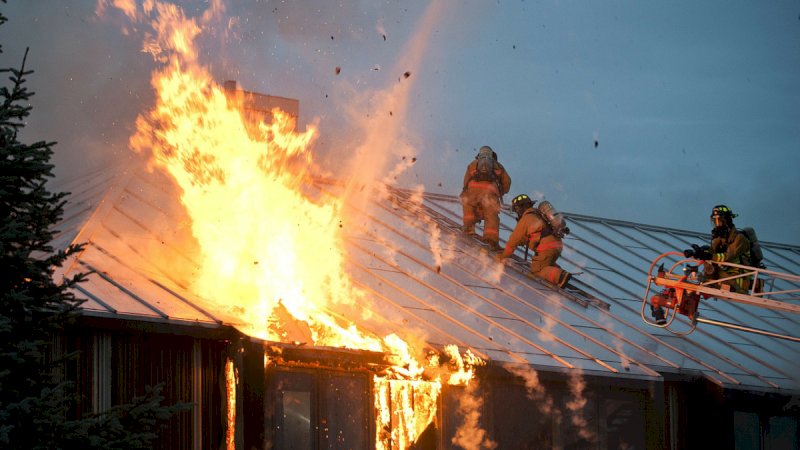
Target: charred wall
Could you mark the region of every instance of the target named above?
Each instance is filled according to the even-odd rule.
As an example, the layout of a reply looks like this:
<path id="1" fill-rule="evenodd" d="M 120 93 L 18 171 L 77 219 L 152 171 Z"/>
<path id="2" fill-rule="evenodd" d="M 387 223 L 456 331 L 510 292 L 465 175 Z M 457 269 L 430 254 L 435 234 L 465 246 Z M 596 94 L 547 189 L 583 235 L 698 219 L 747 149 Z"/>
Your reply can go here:
<path id="1" fill-rule="evenodd" d="M 702 378 L 673 380 L 665 382 L 665 403 L 668 412 L 665 422 L 673 424 L 673 429 L 666 435 L 666 442 L 673 448 L 691 449 L 724 448 L 750 449 L 797 448 L 800 441 L 800 406 L 797 395 L 727 389 Z"/>
<path id="2" fill-rule="evenodd" d="M 267 369 L 265 422 L 267 426 L 266 447 L 278 449 L 303 448 L 317 449 L 338 448 L 376 448 L 376 439 L 380 439 L 384 448 L 443 449 L 463 449 L 453 440 L 455 436 L 473 432 L 485 433 L 485 440 L 494 442 L 500 449 L 581 448 L 608 449 L 615 448 L 664 448 L 662 420 L 665 412 L 655 406 L 662 404 L 660 383 L 656 386 L 651 382 L 586 376 L 586 386 L 578 402 L 570 389 L 567 373 L 540 373 L 544 397 L 533 396 L 520 380 L 501 370 L 483 371 L 476 380 L 478 389 L 472 393 L 462 386 L 443 386 L 438 402 L 436 418 L 424 428 L 410 447 L 400 447 L 393 435 L 397 411 L 392 409 L 391 426 L 375 431 L 377 409 L 374 404 L 376 389 L 372 374 L 367 367 L 334 368 L 277 363 Z M 479 417 L 472 430 L 463 430 L 464 414 L 462 400 L 467 394 L 475 397 L 479 406 L 469 413 Z"/>
<path id="3" fill-rule="evenodd" d="M 659 389 L 653 382 L 584 376 L 585 387 L 577 396 L 571 388 L 569 374 L 539 371 L 539 390 L 532 390 L 523 384 L 520 379 L 500 370 L 492 370 L 479 379 L 479 395 L 483 403 L 480 413 L 480 423 L 488 432 L 488 437 L 497 444 L 497 448 L 516 450 L 552 448 L 599 449 L 634 448 L 661 449 L 664 444 L 661 435 L 660 418 L 664 412 L 655 407 Z M 449 442 L 463 420 L 457 413 L 460 396 L 464 394 L 462 387 L 447 387 L 442 398 L 443 430 L 442 449 L 458 448 Z"/>
<path id="4" fill-rule="evenodd" d="M 114 320 L 85 320 L 58 340 L 60 352 L 79 352 L 65 367 L 65 376 L 74 381 L 82 399 L 71 414 L 75 416 L 109 408 L 144 394 L 146 387 L 164 383 L 165 404 L 192 403 L 194 407 L 172 419 L 167 430 L 160 435 L 155 449 L 225 448 L 231 440 L 236 449 L 270 448 L 281 449 L 375 448 L 377 439 L 387 448 L 399 448 L 393 430 L 399 424 L 395 413 L 401 406 L 392 392 L 385 393 L 393 416 L 378 430 L 375 375 L 383 370 L 379 356 L 365 352 L 295 346 L 275 350 L 271 344 L 251 340 L 230 330 L 217 330 Z M 601 449 L 634 448 L 795 448 L 799 441 L 797 397 L 775 393 L 758 393 L 724 389 L 702 378 L 668 378 L 665 382 L 598 376 L 583 376 L 584 387 L 576 397 L 570 373 L 538 371 L 539 391 L 533 391 L 519 378 L 492 364 L 477 373 L 475 397 L 479 399 L 477 427 L 500 449 L 562 448 Z M 466 388 L 443 385 L 436 416 L 407 448 L 431 450 L 461 448 L 452 441 L 465 421 L 460 408 Z M 226 362 L 231 361 L 235 375 L 235 417 L 231 423 Z"/>
<path id="5" fill-rule="evenodd" d="M 148 388 L 162 384 L 163 405 L 191 404 L 191 410 L 180 412 L 171 419 L 164 430 L 160 432 L 153 448 L 165 449 L 220 448 L 225 441 L 227 400 L 225 389 L 225 362 L 231 352 L 229 342 L 219 336 L 204 338 L 187 334 L 174 334 L 182 327 L 163 327 L 140 323 L 125 325 L 125 321 L 102 321 L 90 320 L 91 326 L 86 326 L 86 320 L 57 338 L 58 352 L 75 354 L 64 366 L 65 378 L 74 382 L 80 401 L 70 415 L 76 418 L 94 412 L 102 412 L 116 405 L 128 403 L 136 396 L 143 396 Z M 172 333 L 163 332 L 170 329 Z"/>

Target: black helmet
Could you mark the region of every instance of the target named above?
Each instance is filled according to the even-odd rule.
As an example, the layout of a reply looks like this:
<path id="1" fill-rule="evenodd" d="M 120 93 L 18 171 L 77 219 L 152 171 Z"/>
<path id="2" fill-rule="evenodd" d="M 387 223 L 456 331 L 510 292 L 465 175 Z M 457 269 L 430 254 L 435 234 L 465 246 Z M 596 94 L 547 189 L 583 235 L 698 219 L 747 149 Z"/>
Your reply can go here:
<path id="1" fill-rule="evenodd" d="M 535 201 L 531 199 L 525 194 L 520 194 L 513 198 L 511 204 L 512 210 L 517 216 L 518 221 L 527 209 L 533 207 L 535 203 Z"/>
<path id="2" fill-rule="evenodd" d="M 738 216 L 729 208 L 725 205 L 717 205 L 712 208 L 710 219 L 712 226 L 716 229 L 729 228 L 733 226 L 733 218 Z"/>

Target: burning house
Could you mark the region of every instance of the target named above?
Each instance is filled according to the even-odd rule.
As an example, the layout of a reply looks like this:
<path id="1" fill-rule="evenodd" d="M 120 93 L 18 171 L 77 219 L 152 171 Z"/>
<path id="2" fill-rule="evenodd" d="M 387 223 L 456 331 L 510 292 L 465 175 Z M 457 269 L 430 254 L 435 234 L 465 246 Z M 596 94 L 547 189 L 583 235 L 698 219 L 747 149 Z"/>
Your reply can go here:
<path id="1" fill-rule="evenodd" d="M 162 382 L 167 403 L 190 402 L 193 409 L 174 417 L 157 441 L 160 449 L 486 449 L 797 448 L 800 386 L 800 316 L 712 299 L 700 304 L 701 324 L 690 334 L 676 335 L 642 321 L 647 269 L 657 255 L 709 239 L 700 233 L 566 213 L 572 232 L 565 240 L 562 267 L 574 274 L 569 289 L 558 289 L 529 277 L 521 249 L 512 263 L 500 264 L 460 232 L 460 204 L 457 196 L 397 188 L 384 183 L 324 176 L 315 166 L 309 150 L 317 129 L 297 130 L 298 101 L 242 91 L 234 83 L 216 84 L 185 42 L 201 28 L 187 25 L 145 48 L 178 52 L 152 75 L 157 104 L 139 117 L 129 146 L 142 157 L 142 167 L 127 166 L 120 176 L 79 180 L 62 188 L 75 194 L 58 243 L 85 242 L 85 250 L 62 267 L 56 278 L 89 272 L 88 280 L 74 288 L 77 296 L 85 299 L 78 324 L 58 339 L 61 350 L 82 352 L 67 371 L 84 395 L 83 411 L 102 411 Z M 800 273 L 800 247 L 762 242 L 766 265 L 786 273 Z M 515 222 L 506 208 L 501 213 L 500 241 L 506 241 Z M 797 290 L 799 283 L 786 280 L 779 290 Z"/>
<path id="2" fill-rule="evenodd" d="M 519 260 L 502 266 L 460 233 L 460 204 L 457 197 L 381 186 L 369 189 L 362 202 L 336 203 L 347 195 L 348 184 L 322 178 L 294 177 L 308 137 L 294 130 L 297 102 L 240 91 L 228 82 L 216 102 L 237 102 L 253 119 L 263 109 L 272 115 L 268 129 L 249 123 L 244 134 L 269 134 L 269 151 L 281 151 L 285 160 L 268 162 L 251 155 L 232 163 L 179 142 L 171 133 L 182 129 L 155 130 L 139 124 L 160 142 L 133 140 L 131 145 L 166 149 L 150 158 L 150 169 L 129 167 L 122 177 L 79 180 L 64 188 L 75 193 L 60 241 L 88 243 L 85 250 L 56 275 L 91 274 L 74 292 L 86 300 L 79 323 L 58 341 L 64 350 L 82 350 L 69 372 L 84 394 L 83 411 L 102 411 L 162 382 L 167 402 L 191 402 L 193 410 L 174 418 L 159 440 L 159 448 L 521 449 L 526 448 L 797 448 L 800 344 L 798 316 L 721 301 L 704 301 L 699 308 L 706 323 L 682 337 L 644 323 L 641 316 L 647 265 L 659 254 L 708 239 L 700 233 L 566 213 L 572 232 L 566 239 L 562 266 L 574 274 L 570 289 L 560 290 L 526 276 L 527 264 Z M 762 242 L 766 265 L 786 273 L 800 273 L 800 247 Z M 255 192 L 247 168 L 287 179 Z M 501 239 L 509 236 L 515 220 L 506 208 L 501 214 Z M 770 332 L 760 334 L 709 323 L 737 323 Z M 228 123 L 204 110 L 202 120 Z M 300 203 L 295 212 L 279 210 L 288 204 Z M 271 109 L 277 100 L 289 113 Z"/>

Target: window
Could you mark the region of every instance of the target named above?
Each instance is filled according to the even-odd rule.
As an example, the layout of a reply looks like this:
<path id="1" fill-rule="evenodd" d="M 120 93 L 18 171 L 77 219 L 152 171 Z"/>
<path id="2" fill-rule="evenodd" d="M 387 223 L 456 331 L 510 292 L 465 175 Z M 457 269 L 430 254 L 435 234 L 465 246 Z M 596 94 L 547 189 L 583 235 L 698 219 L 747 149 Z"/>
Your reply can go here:
<path id="1" fill-rule="evenodd" d="M 798 445 L 798 417 L 770 417 L 768 421 L 769 425 L 765 433 L 764 442 L 764 450 L 770 450 L 795 449 L 800 448 Z"/>
<path id="2" fill-rule="evenodd" d="M 552 415 L 542 408 L 544 404 L 530 399 L 524 386 L 516 384 L 504 383 L 499 383 L 493 387 L 491 399 L 493 423 L 491 438 L 498 444 L 498 448 L 519 450 L 552 448 L 555 422 Z"/>
<path id="3" fill-rule="evenodd" d="M 646 413 L 647 392 L 628 390 L 607 390 L 586 388 L 578 397 L 552 385 L 547 386 L 547 394 L 558 399 L 552 409 L 544 398 L 537 401 L 530 399 L 524 386 L 504 383 L 493 385 L 491 394 L 493 423 L 491 437 L 498 443 L 498 448 L 519 450 L 524 449 L 621 449 L 632 450 L 645 448 Z"/>
<path id="4" fill-rule="evenodd" d="M 310 448 L 312 431 L 311 426 L 311 393 L 307 391 L 293 391 L 287 390 L 283 392 L 282 398 L 283 440 L 286 444 L 284 447 L 288 449 L 305 449 Z"/>
<path id="5" fill-rule="evenodd" d="M 760 450 L 760 427 L 758 414 L 754 413 L 734 411 L 734 438 L 736 450 Z"/>
<path id="6" fill-rule="evenodd" d="M 368 448 L 369 438 L 369 413 L 367 407 L 371 398 L 367 380 L 364 376 L 341 375 L 322 375 L 320 385 L 320 395 L 322 404 L 320 423 L 320 447 L 326 449 L 353 449 Z"/>
<path id="7" fill-rule="evenodd" d="M 273 437 L 276 450 L 301 450 L 315 449 L 340 450 L 370 448 L 371 443 L 370 423 L 372 414 L 369 406 L 372 400 L 370 392 L 369 379 L 363 373 L 354 374 L 318 371 L 288 371 L 280 370 L 271 374 L 269 382 L 272 413 L 274 424 Z"/>
<path id="8" fill-rule="evenodd" d="M 600 426 L 605 435 L 600 437 L 605 443 L 601 448 L 614 449 L 625 449 L 629 450 L 645 448 L 645 434 L 644 407 L 640 399 L 634 396 L 622 396 L 617 394 L 612 397 L 603 399 L 600 412 L 601 416 Z"/>
<path id="9" fill-rule="evenodd" d="M 311 374 L 299 372 L 280 372 L 275 374 L 272 383 L 275 400 L 275 441 L 277 449 L 288 450 L 305 450 L 315 448 L 315 426 L 316 422 L 315 411 L 313 407 L 313 391 L 314 379 Z"/>
<path id="10" fill-rule="evenodd" d="M 798 448 L 798 418 L 783 416 L 760 417 L 758 413 L 750 412 L 734 411 L 734 428 L 735 450 L 773 450 L 794 449 Z"/>

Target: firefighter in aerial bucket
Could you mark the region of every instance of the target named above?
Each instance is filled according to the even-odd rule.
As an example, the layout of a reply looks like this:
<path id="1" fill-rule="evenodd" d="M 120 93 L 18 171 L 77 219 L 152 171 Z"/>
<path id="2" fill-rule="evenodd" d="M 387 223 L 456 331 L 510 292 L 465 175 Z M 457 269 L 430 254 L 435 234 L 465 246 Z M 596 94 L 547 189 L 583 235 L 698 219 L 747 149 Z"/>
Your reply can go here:
<path id="1" fill-rule="evenodd" d="M 685 250 L 683 255 L 705 261 L 724 262 L 745 265 L 752 265 L 750 252 L 751 244 L 750 240 L 734 226 L 733 218 L 737 216 L 727 205 L 717 205 L 712 208 L 710 218 L 713 229 L 711 233 L 712 237 L 710 246 L 703 246 L 693 245 L 691 249 Z M 742 273 L 742 269 L 727 268 L 714 264 L 704 264 L 704 274 L 705 280 L 715 280 L 735 276 Z M 722 282 L 734 291 L 745 292 L 749 286 L 749 281 L 744 278 L 737 278 L 728 282 Z"/>
<path id="2" fill-rule="evenodd" d="M 475 234 L 475 224 L 483 220 L 484 222 L 482 239 L 495 251 L 499 251 L 499 214 L 502 202 L 502 196 L 510 190 L 511 179 L 504 167 L 497 160 L 496 153 L 488 146 L 482 146 L 476 157 L 467 167 L 463 181 L 463 189 L 460 195 L 463 209 L 463 233 L 470 235 Z"/>
<path id="3" fill-rule="evenodd" d="M 712 262 L 723 262 L 756 267 L 762 266 L 760 252 L 754 232 L 751 228 L 746 229 L 747 233 L 751 233 L 752 241 L 748 238 L 744 232 L 737 230 L 732 219 L 737 216 L 728 206 L 720 204 L 713 207 L 711 212 L 710 219 L 712 227 L 710 245 L 700 246 L 694 243 L 691 248 L 683 251 L 685 257 L 706 261 L 703 265 L 703 280 L 707 282 L 736 276 L 744 273 L 745 269 L 721 266 Z M 664 294 L 655 296 L 651 301 L 651 313 L 657 324 L 663 325 L 667 322 L 664 307 L 671 307 L 675 305 L 673 290 Z M 708 284 L 713 288 L 741 293 L 747 292 L 751 285 L 753 277 L 739 277 L 731 280 L 723 281 L 718 284 Z M 697 308 L 699 300 L 699 293 L 689 292 L 682 312 L 694 321 L 697 317 Z M 751 255 L 751 248 L 755 248 L 759 255 Z"/>
<path id="4" fill-rule="evenodd" d="M 550 202 L 544 201 L 539 204 L 538 208 L 534 207 L 536 202 L 523 193 L 512 199 L 512 209 L 517 217 L 517 225 L 508 239 L 504 251 L 497 257 L 501 261 L 511 256 L 518 245 L 525 245 L 535 252 L 531 262 L 530 271 L 531 275 L 549 282 L 561 288 L 565 287 L 572 275 L 560 267 L 557 263 L 563 248 L 562 238 L 569 233 L 569 229 L 564 218 L 554 208 Z"/>

